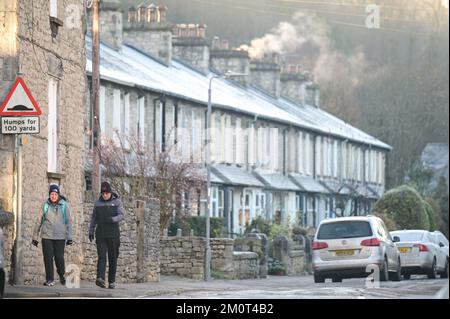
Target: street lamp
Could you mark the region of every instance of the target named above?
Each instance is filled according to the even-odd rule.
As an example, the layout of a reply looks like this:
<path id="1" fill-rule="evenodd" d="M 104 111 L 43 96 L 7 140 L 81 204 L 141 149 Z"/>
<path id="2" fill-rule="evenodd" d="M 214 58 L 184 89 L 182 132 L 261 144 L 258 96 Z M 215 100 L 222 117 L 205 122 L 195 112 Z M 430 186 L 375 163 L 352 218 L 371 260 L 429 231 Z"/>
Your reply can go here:
<path id="1" fill-rule="evenodd" d="M 213 80 L 217 78 L 222 78 L 218 75 L 215 75 L 210 78 L 209 82 L 208 95 L 208 102 L 206 124 L 206 159 L 205 157 L 207 172 L 207 193 L 206 226 L 206 241 L 205 258 L 204 281 L 211 281 L 211 258 L 210 235 L 210 219 L 212 206 L 211 203 L 211 131 L 211 120 L 212 104 L 211 100 L 212 92 L 212 88 L 211 90 Z M 229 78 L 235 76 L 246 76 L 246 74 L 236 73 L 230 72 L 232 71 L 227 71 L 223 78 Z"/>
<path id="2" fill-rule="evenodd" d="M 211 97 L 212 92 L 211 88 L 213 80 L 221 76 L 215 75 L 209 80 L 208 97 L 208 102 L 206 124 L 206 156 L 207 180 L 207 199 L 206 222 L 206 239 L 205 262 L 204 277 L 205 281 L 209 281 L 211 278 L 211 258 L 210 235 L 210 227 L 211 203 L 211 148 L 210 144 L 211 140 L 211 112 L 212 108 Z"/>

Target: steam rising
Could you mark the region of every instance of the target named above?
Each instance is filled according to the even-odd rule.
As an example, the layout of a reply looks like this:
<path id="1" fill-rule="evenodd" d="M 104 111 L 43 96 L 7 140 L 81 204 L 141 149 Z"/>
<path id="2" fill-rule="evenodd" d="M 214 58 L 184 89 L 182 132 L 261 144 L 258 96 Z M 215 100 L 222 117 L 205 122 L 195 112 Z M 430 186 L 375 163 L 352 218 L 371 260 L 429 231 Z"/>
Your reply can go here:
<path id="1" fill-rule="evenodd" d="M 315 53 L 313 65 L 311 70 L 314 77 L 319 83 L 328 82 L 336 78 L 339 73 L 346 76 L 349 85 L 357 85 L 361 76 L 367 67 L 365 57 L 361 50 L 357 50 L 352 56 L 345 55 L 337 51 L 333 46 L 330 39 L 328 25 L 321 19 L 315 15 L 297 12 L 293 17 L 291 22 L 282 22 L 269 33 L 262 37 L 252 40 L 250 46 L 243 45 L 240 49 L 248 51 L 251 59 L 262 59 L 265 55 L 269 55 L 275 53 L 282 55 L 291 54 L 302 54 L 302 51 L 313 48 Z"/>

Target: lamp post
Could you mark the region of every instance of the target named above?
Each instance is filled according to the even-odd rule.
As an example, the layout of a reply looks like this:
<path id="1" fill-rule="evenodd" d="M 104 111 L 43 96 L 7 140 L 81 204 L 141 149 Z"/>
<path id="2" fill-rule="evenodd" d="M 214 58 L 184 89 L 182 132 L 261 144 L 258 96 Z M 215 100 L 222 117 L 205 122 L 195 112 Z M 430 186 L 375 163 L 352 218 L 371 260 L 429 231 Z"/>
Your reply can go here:
<path id="1" fill-rule="evenodd" d="M 213 80 L 221 77 L 217 75 L 213 75 L 209 81 L 208 96 L 208 102 L 206 124 L 206 156 L 207 180 L 207 184 L 206 223 L 206 242 L 205 259 L 204 280 L 207 281 L 211 280 L 211 258 L 210 235 L 210 228 L 211 204 L 211 144 L 210 146 L 211 138 L 211 118 L 212 104 L 211 100 L 212 92 L 211 88 Z"/>
<path id="2" fill-rule="evenodd" d="M 206 240 L 205 259 L 204 276 L 204 280 L 207 281 L 211 280 L 211 258 L 210 235 L 210 219 L 212 206 L 211 203 L 211 121 L 212 103 L 211 99 L 212 93 L 212 89 L 211 89 L 213 80 L 217 78 L 222 78 L 218 75 L 214 75 L 209 79 L 208 98 L 208 103 L 206 121 L 206 159 L 205 157 L 207 172 L 207 196 L 206 223 Z M 240 73 L 235 73 L 227 70 L 223 78 L 230 78 L 234 76 L 245 76 L 248 74 Z"/>

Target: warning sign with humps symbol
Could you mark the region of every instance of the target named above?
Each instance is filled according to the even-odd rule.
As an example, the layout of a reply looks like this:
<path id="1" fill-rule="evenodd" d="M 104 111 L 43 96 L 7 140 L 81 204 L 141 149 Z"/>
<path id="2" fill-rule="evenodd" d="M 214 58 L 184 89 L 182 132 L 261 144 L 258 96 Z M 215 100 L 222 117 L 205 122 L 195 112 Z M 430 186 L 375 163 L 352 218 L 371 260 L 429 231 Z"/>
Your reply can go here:
<path id="1" fill-rule="evenodd" d="M 37 103 L 33 97 L 31 93 L 21 77 L 17 77 L 17 78 L 6 98 L 1 105 L 0 110 L 0 116 L 22 116 L 39 115 L 42 113 Z"/>

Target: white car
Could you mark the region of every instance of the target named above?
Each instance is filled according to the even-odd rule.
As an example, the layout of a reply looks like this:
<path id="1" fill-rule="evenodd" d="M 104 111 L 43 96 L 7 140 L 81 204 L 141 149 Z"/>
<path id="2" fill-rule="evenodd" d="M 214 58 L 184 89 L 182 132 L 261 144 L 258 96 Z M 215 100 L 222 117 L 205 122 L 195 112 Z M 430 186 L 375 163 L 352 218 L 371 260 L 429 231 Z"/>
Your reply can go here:
<path id="1" fill-rule="evenodd" d="M 400 242 L 397 243 L 401 258 L 402 266 L 402 273 L 405 279 L 410 279 L 412 274 L 426 274 L 431 279 L 436 278 L 438 273 L 440 274 L 441 278 L 448 278 L 448 240 L 446 240 L 445 236 L 439 236 L 440 233 L 433 233 L 423 230 L 403 230 L 390 232 L 392 236 L 396 236 L 400 238 Z M 445 251 L 445 244 L 447 244 L 447 250 Z M 445 243 L 441 242 L 445 237 Z"/>
<path id="2" fill-rule="evenodd" d="M 369 215 L 362 217 L 348 217 L 322 220 L 318 228 L 312 246 L 314 281 L 317 283 L 323 283 L 326 278 L 331 278 L 333 282 L 340 282 L 345 278 L 365 277 L 369 276 L 373 269 L 379 269 L 380 281 L 385 281 L 389 279 L 395 281 L 401 281 L 401 264 L 399 252 L 394 242 L 399 238 L 392 239 L 383 221 L 379 217 Z"/>

